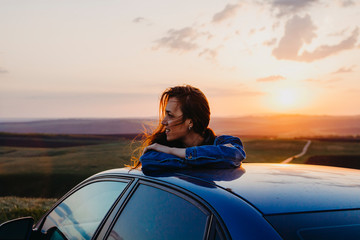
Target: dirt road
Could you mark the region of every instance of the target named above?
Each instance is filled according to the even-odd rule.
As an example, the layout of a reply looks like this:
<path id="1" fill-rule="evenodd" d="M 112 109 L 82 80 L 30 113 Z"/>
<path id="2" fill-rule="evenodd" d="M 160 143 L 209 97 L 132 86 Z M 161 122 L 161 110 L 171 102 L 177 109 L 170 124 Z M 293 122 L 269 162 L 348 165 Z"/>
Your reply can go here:
<path id="1" fill-rule="evenodd" d="M 301 153 L 298 154 L 288 158 L 280 163 L 285 164 L 292 162 L 291 161 L 297 158 L 301 157 L 306 154 L 307 151 L 311 143 L 311 140 L 308 140 L 303 149 Z"/>

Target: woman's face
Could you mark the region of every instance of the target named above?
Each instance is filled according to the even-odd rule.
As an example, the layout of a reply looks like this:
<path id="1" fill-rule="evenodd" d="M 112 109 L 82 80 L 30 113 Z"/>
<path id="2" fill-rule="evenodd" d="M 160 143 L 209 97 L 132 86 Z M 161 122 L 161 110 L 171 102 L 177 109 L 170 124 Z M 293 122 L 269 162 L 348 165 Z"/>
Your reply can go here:
<path id="1" fill-rule="evenodd" d="M 184 122 L 183 119 L 183 112 L 181 111 L 180 102 L 174 97 L 173 97 L 168 100 L 165 111 L 165 116 L 162 122 L 162 123 L 165 127 L 165 131 L 167 138 L 168 141 L 179 140 L 183 140 L 189 133 L 189 126 L 193 127 L 192 126 L 191 120 L 187 118 Z"/>

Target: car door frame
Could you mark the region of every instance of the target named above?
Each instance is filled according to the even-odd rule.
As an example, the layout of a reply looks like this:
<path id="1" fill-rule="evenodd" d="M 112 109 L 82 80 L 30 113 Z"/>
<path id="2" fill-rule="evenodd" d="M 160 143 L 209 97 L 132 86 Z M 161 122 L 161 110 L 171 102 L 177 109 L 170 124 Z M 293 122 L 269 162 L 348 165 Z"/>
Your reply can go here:
<path id="1" fill-rule="evenodd" d="M 181 187 L 152 178 L 148 178 L 140 176 L 136 176 L 127 189 L 118 203 L 99 231 L 97 237 L 92 239 L 101 240 L 106 239 L 109 235 L 117 220 L 140 184 L 148 185 L 165 191 L 175 195 L 184 199 L 188 201 L 195 206 L 201 209 L 208 217 L 205 229 L 204 239 L 213 239 L 211 235 L 214 235 L 216 231 L 220 231 L 221 237 L 223 239 L 232 239 L 226 227 L 221 218 L 215 210 L 204 200 L 195 194 Z"/>
<path id="2" fill-rule="evenodd" d="M 221 232 L 222 239 L 232 239 L 223 221 L 217 212 L 204 200 L 190 191 L 173 184 L 162 181 L 155 178 L 150 178 L 145 176 L 121 174 L 108 174 L 106 175 L 99 175 L 85 180 L 77 185 L 58 200 L 46 214 L 38 221 L 33 230 L 33 234 L 37 235 L 41 235 L 41 230 L 45 220 L 50 213 L 72 194 L 88 185 L 96 182 L 111 181 L 119 181 L 128 183 L 124 190 L 119 195 L 105 216 L 100 223 L 91 239 L 102 240 L 108 236 L 118 217 L 140 184 L 147 184 L 161 189 L 186 199 L 196 206 L 199 206 L 209 214 L 205 230 L 206 234 L 204 239 L 211 239 L 211 233 L 212 235 L 217 227 Z"/>

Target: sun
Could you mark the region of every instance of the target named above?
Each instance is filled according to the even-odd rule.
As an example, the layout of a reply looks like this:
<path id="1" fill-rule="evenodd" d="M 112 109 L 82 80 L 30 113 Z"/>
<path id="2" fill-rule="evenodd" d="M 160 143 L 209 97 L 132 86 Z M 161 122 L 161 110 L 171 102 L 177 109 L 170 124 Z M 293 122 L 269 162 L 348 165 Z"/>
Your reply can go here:
<path id="1" fill-rule="evenodd" d="M 290 107 L 295 105 L 298 97 L 298 94 L 295 89 L 285 88 L 287 89 L 281 89 L 277 94 L 276 101 L 278 105 L 287 108 L 285 107 Z"/>
<path id="2" fill-rule="evenodd" d="M 303 102 L 301 89 L 294 87 L 279 87 L 281 88 L 272 89 L 269 93 L 269 94 L 266 98 L 266 106 L 273 111 L 287 113 L 291 113 L 295 112 L 300 109 L 303 103 Z"/>

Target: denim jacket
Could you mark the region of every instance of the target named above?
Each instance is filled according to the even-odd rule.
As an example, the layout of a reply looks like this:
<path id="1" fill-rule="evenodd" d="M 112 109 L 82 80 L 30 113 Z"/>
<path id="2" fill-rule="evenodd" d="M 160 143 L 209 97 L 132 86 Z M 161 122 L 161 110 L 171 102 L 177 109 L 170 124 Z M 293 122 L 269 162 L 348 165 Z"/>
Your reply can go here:
<path id="1" fill-rule="evenodd" d="M 149 171 L 171 170 L 195 167 L 218 168 L 229 168 L 240 167 L 242 160 L 246 157 L 242 142 L 239 138 L 227 135 L 223 135 L 215 138 L 213 145 L 204 145 L 186 148 L 186 155 L 184 159 L 173 155 L 153 150 L 148 151 L 141 156 L 140 161 L 142 165 L 142 169 L 144 172 Z"/>

